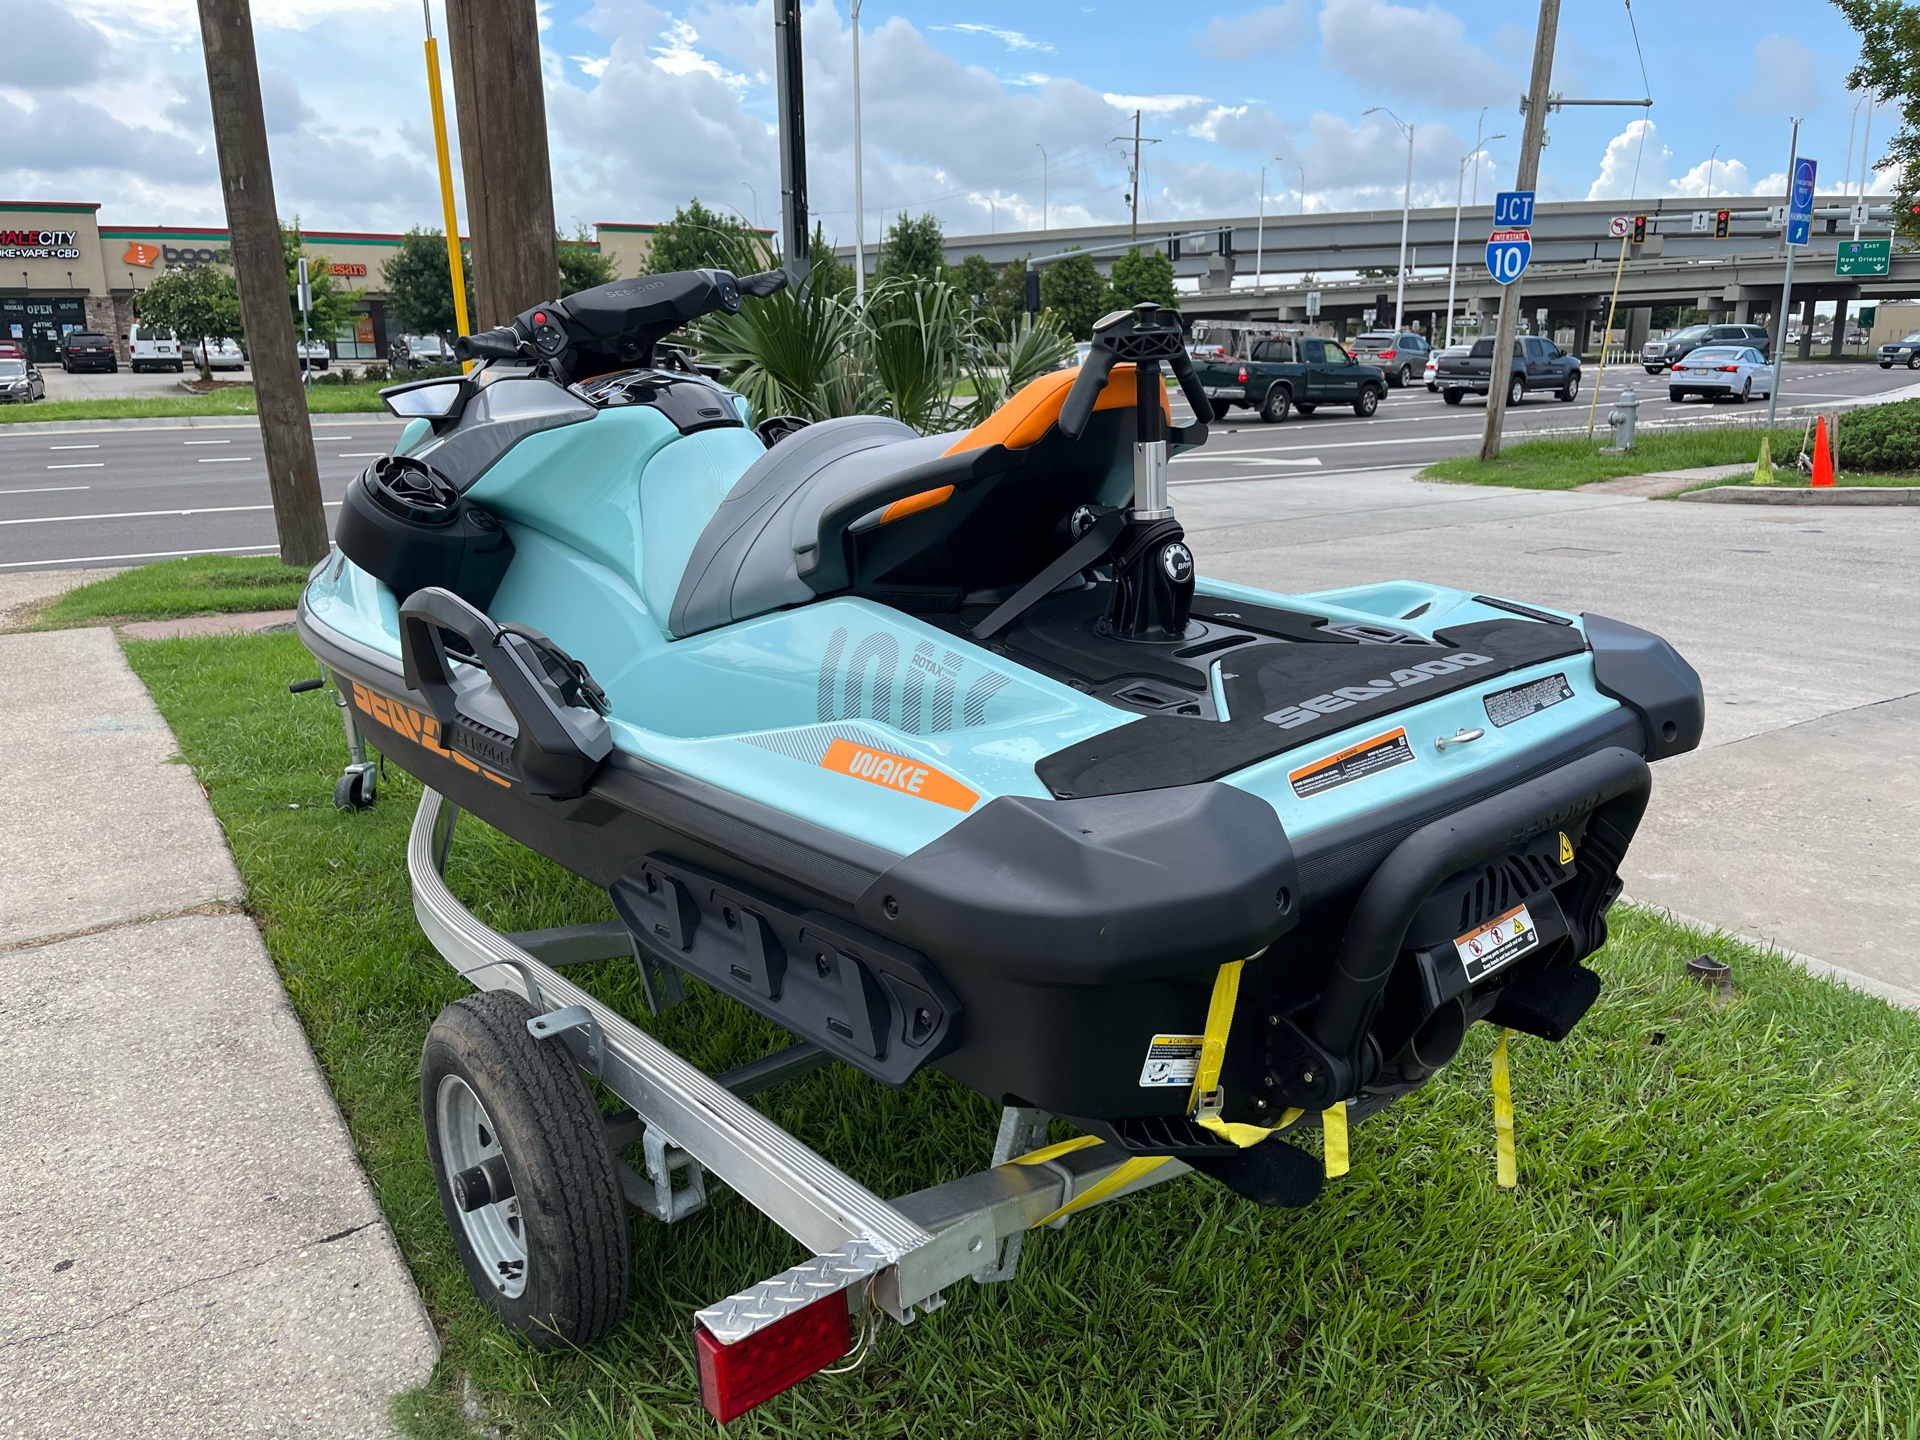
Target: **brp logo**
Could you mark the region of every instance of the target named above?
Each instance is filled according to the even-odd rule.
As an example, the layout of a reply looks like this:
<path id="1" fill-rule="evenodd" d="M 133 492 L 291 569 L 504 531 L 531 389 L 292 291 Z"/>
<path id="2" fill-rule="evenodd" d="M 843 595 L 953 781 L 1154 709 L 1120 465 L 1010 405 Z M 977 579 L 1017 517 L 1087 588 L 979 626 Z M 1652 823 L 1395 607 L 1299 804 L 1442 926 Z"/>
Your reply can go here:
<path id="1" fill-rule="evenodd" d="M 1176 542 L 1163 548 L 1160 554 L 1160 565 L 1167 579 L 1176 584 L 1183 584 L 1191 580 L 1194 574 L 1194 561 L 1190 551 L 1184 544 Z"/>

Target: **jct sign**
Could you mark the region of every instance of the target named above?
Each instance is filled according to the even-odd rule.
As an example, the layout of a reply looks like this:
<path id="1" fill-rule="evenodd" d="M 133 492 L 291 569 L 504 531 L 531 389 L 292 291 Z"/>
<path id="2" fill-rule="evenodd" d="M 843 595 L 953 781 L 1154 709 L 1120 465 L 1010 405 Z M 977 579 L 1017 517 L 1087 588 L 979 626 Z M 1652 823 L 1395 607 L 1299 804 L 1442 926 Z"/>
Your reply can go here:
<path id="1" fill-rule="evenodd" d="M 79 259 L 81 253 L 76 244 L 77 232 L 69 230 L 10 230 L 0 230 L 0 259 Z"/>

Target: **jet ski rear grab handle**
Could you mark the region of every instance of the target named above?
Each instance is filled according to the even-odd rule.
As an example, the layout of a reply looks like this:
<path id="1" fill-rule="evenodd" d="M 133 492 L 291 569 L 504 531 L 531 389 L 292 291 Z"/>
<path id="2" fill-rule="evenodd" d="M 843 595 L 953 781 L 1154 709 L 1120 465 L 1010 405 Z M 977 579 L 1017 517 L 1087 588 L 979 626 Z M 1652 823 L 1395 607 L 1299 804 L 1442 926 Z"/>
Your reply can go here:
<path id="1" fill-rule="evenodd" d="M 554 966 L 629 954 L 624 927 L 599 924 L 508 937 L 483 924 L 451 893 L 442 874 L 459 808 L 425 788 L 410 832 L 408 866 L 416 917 L 441 957 L 478 989 L 516 993 L 535 1009 L 529 1033 L 565 1044 L 586 1071 L 632 1108 L 632 1114 L 608 1117 L 609 1142 L 616 1153 L 637 1138 L 647 1139 L 647 1178 L 622 1166 L 628 1202 L 670 1224 L 703 1206 L 705 1175 L 718 1177 L 817 1257 L 695 1313 L 696 1327 L 724 1347 L 738 1344 L 810 1304 L 842 1295 L 858 1315 L 869 1298 L 902 1326 L 944 1304 L 943 1289 L 968 1277 L 984 1283 L 1014 1278 L 1023 1234 L 1114 1175 L 1131 1158 L 1115 1146 L 1097 1140 L 1040 1163 L 1011 1163 L 1045 1145 L 1049 1114 L 1035 1109 L 1005 1109 L 991 1168 L 889 1202 L 864 1187 L 740 1098 L 824 1062 L 824 1053 L 803 1045 L 714 1079 L 561 975 Z M 1104 1203 L 1189 1173 L 1189 1167 L 1171 1158 L 1090 1203 Z M 682 1189 L 672 1183 L 677 1170 L 688 1172 Z"/>

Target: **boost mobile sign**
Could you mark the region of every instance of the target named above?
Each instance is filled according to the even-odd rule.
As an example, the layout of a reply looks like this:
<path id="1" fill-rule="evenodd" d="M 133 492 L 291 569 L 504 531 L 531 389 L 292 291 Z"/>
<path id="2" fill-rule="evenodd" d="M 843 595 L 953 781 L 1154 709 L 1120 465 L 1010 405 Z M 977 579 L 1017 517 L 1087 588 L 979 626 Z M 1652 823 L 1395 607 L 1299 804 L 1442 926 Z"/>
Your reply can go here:
<path id="1" fill-rule="evenodd" d="M 76 246 L 77 232 L 69 230 L 0 230 L 0 259 L 52 259 L 71 260 L 80 258 L 81 251 Z"/>

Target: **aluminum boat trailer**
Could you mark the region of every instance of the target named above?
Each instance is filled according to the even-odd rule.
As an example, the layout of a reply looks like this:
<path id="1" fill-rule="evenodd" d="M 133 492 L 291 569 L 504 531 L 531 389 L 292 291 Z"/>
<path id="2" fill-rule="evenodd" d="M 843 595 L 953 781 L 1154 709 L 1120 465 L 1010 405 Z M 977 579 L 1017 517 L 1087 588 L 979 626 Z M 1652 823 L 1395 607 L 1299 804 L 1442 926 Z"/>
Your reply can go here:
<path id="1" fill-rule="evenodd" d="M 678 974 L 637 948 L 619 921 L 503 936 L 476 919 L 449 890 L 443 874 L 459 810 L 435 791 L 424 790 L 408 843 L 408 869 L 417 919 L 440 955 L 481 992 L 508 992 L 532 1007 L 525 1029 L 537 1043 L 565 1045 L 581 1069 L 632 1108 L 598 1117 L 626 1203 L 669 1225 L 704 1207 L 708 1178 L 724 1182 L 817 1257 L 695 1312 L 702 1401 L 723 1422 L 847 1357 L 874 1308 L 903 1326 L 943 1305 L 945 1289 L 967 1278 L 986 1284 L 1015 1277 L 1024 1233 L 1045 1223 L 1059 1229 L 1075 1212 L 1187 1174 L 1190 1168 L 1172 1157 L 1146 1164 L 1091 1136 L 1047 1147 L 1048 1113 L 1036 1109 L 1004 1108 L 990 1169 L 889 1201 L 871 1192 L 748 1104 L 745 1097 L 826 1063 L 826 1052 L 806 1043 L 711 1078 L 559 973 L 564 965 L 631 956 L 639 963 L 646 997 L 657 1010 L 679 999 Z M 525 1282 L 529 1251 L 507 1158 L 484 1125 L 481 1150 L 446 1157 L 442 1204 L 466 1226 L 466 1241 L 495 1265 L 500 1291 Z M 645 1175 L 619 1158 L 636 1141 L 644 1144 Z"/>

